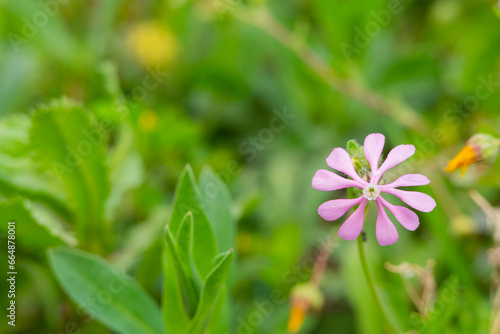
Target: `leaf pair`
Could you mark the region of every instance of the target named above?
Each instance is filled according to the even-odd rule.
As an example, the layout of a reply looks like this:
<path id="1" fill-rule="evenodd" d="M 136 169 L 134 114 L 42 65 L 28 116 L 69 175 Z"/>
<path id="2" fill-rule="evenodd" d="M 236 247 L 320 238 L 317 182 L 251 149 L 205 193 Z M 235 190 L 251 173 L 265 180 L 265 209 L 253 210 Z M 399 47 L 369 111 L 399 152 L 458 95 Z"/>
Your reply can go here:
<path id="1" fill-rule="evenodd" d="M 165 324 L 168 333 L 183 333 L 188 334 L 213 332 L 213 328 L 219 325 L 220 315 L 227 300 L 226 291 L 224 286 L 230 271 L 233 254 L 232 248 L 216 256 L 217 244 L 212 228 L 213 226 L 205 213 L 206 204 L 202 204 L 202 196 L 196 184 L 192 171 L 188 165 L 182 174 L 178 183 L 171 222 L 166 228 L 165 235 L 163 257 L 163 267 L 165 272 L 163 298 L 163 309 Z M 208 176 L 210 172 L 205 171 L 203 175 Z M 224 209 L 229 211 L 229 206 Z M 217 219 L 218 215 L 212 216 Z"/>

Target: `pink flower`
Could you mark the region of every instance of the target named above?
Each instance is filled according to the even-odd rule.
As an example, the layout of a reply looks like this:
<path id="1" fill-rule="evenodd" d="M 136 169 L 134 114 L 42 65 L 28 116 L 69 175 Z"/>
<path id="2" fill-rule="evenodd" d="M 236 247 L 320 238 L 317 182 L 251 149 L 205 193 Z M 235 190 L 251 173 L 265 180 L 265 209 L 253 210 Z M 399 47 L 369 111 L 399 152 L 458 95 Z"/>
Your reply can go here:
<path id="1" fill-rule="evenodd" d="M 323 191 L 331 191 L 351 187 L 362 189 L 363 195 L 354 199 L 340 199 L 327 201 L 319 206 L 318 212 L 321 217 L 328 221 L 333 221 L 339 219 L 352 207 L 359 205 L 352 215 L 343 223 L 338 232 L 339 237 L 348 240 L 352 240 L 358 237 L 362 229 L 365 209 L 369 201 L 375 201 L 378 211 L 376 223 L 376 236 L 379 244 L 383 246 L 395 243 L 399 236 L 396 228 L 386 213 L 385 208 L 389 210 L 404 228 L 413 231 L 419 226 L 419 219 L 416 213 L 406 207 L 393 205 L 382 197 L 380 193 L 387 193 L 398 197 L 409 206 L 419 211 L 428 212 L 432 211 L 436 205 L 434 199 L 428 195 L 420 192 L 401 190 L 396 187 L 425 185 L 430 182 L 425 175 L 417 174 L 411 174 L 403 175 L 390 184 L 379 185 L 379 181 L 385 172 L 409 158 L 414 154 L 416 148 L 412 145 L 400 145 L 391 150 L 386 159 L 379 168 L 378 163 L 384 146 L 385 138 L 382 134 L 369 134 L 364 140 L 364 153 L 371 168 L 371 175 L 370 182 L 363 180 L 356 172 L 349 154 L 343 148 L 334 148 L 326 160 L 327 164 L 334 169 L 348 175 L 351 179 L 345 178 L 333 172 L 323 169 L 317 171 L 312 180 L 313 188 Z"/>

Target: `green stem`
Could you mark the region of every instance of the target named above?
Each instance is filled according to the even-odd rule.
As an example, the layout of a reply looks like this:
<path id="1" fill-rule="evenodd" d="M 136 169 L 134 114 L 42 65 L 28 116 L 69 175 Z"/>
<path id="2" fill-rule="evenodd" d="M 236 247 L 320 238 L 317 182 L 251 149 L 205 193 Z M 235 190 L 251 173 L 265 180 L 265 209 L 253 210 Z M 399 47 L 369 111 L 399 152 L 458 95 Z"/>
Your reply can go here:
<path id="1" fill-rule="evenodd" d="M 364 232 L 358 237 L 358 248 L 362 267 L 363 271 L 365 277 L 371 294 L 381 312 L 393 333 L 398 333 L 397 326 L 395 326 L 393 322 L 385 310 L 381 302 L 374 284 L 374 282 L 370 273 L 367 263 L 364 251 L 363 241 L 364 237 Z"/>

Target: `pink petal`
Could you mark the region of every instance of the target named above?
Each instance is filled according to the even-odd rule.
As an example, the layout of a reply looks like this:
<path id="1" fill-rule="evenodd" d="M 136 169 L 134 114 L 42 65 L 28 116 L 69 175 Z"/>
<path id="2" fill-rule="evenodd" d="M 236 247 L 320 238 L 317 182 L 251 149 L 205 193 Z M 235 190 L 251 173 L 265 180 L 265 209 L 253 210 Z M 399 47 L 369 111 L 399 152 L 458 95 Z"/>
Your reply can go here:
<path id="1" fill-rule="evenodd" d="M 359 198 L 353 199 L 342 199 L 332 200 L 325 202 L 319 206 L 318 211 L 319 215 L 324 219 L 328 221 L 332 221 L 337 219 L 344 215 L 349 209 L 358 204 L 365 198 L 361 195 Z"/>
<path id="2" fill-rule="evenodd" d="M 415 186 L 426 185 L 430 183 L 430 182 L 426 176 L 419 174 L 407 174 L 400 177 L 395 181 L 389 184 L 385 185 L 380 185 L 379 188 L 382 189 L 386 187 L 391 188 L 410 186 Z"/>
<path id="3" fill-rule="evenodd" d="M 364 144 L 364 153 L 371 167 L 372 173 L 378 169 L 378 165 L 381 154 L 384 146 L 385 140 L 384 135 L 377 133 L 368 135 L 365 139 Z"/>
<path id="4" fill-rule="evenodd" d="M 392 149 L 389 153 L 386 159 L 378 170 L 372 178 L 372 183 L 377 183 L 380 178 L 386 171 L 390 169 L 411 157 L 415 152 L 415 147 L 412 145 L 399 145 Z"/>
<path id="5" fill-rule="evenodd" d="M 382 188 L 381 192 L 389 193 L 398 197 L 404 202 L 415 209 L 424 212 L 430 212 L 435 208 L 436 204 L 435 200 L 430 196 L 426 194 L 420 192 L 410 191 L 401 190 L 392 188 Z"/>
<path id="6" fill-rule="evenodd" d="M 365 210 L 368 200 L 363 200 L 353 214 L 343 223 L 338 232 L 338 235 L 342 238 L 346 240 L 352 240 L 357 238 L 361 232 L 363 226 L 364 214 Z"/>
<path id="7" fill-rule="evenodd" d="M 350 156 L 344 149 L 340 148 L 334 148 L 326 160 L 327 164 L 332 168 L 341 172 L 349 176 L 354 180 L 358 182 L 362 185 L 364 185 L 368 182 L 363 181 L 358 175 L 355 170 Z"/>
<path id="8" fill-rule="evenodd" d="M 399 236 L 396 228 L 389 218 L 383 206 L 381 201 L 377 199 L 376 201 L 378 210 L 378 214 L 376 224 L 376 234 L 377 240 L 380 245 L 384 246 L 392 244 L 397 241 Z"/>
<path id="9" fill-rule="evenodd" d="M 358 182 L 343 177 L 330 171 L 323 169 L 319 169 L 315 174 L 312 180 L 312 188 L 323 191 L 331 191 L 351 187 L 357 187 L 361 188 Z"/>
<path id="10" fill-rule="evenodd" d="M 383 205 L 393 214 L 396 219 L 402 226 L 408 230 L 413 231 L 419 226 L 419 219 L 417 214 L 411 210 L 405 207 L 401 206 L 397 206 L 390 203 L 384 199 L 380 195 L 379 198 Z"/>

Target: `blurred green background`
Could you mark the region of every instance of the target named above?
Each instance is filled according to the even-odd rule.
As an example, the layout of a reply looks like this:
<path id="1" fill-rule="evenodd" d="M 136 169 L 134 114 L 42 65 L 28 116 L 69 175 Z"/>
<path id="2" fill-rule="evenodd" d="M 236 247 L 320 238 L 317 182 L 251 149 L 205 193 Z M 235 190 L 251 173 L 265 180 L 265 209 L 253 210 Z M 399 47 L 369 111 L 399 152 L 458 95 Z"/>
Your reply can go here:
<path id="1" fill-rule="evenodd" d="M 105 149 L 110 191 L 105 210 L 112 237 L 106 257 L 115 266 L 133 276 L 146 291 L 159 302 L 161 294 L 158 236 L 168 219 L 176 182 L 186 163 L 191 165 L 196 176 L 208 164 L 228 186 L 234 203 L 232 209 L 237 222 L 236 252 L 238 265 L 229 292 L 232 303 L 232 333 L 285 333 L 290 309 L 287 297 L 249 331 L 241 326 L 259 309 L 256 302 L 269 300 L 276 289 L 288 296 L 294 284 L 307 281 L 311 273 L 307 261 L 330 232 L 334 236 L 341 223 L 322 221 L 316 207 L 326 200 L 346 196 L 342 191 L 329 193 L 313 190 L 311 179 L 317 169 L 326 168 L 325 158 L 334 147 L 344 146 L 348 139 L 363 140 L 368 133 L 380 132 L 386 135 L 385 153 L 397 144 L 415 144 L 418 153 L 406 163 L 404 172 L 413 171 L 427 175 L 432 183 L 421 189 L 434 197 L 439 205 L 431 214 L 419 214 L 422 223 L 415 233 L 398 227 L 401 239 L 394 245 L 382 248 L 376 243 L 373 211 L 365 224 L 370 267 L 405 331 L 436 333 L 488 333 L 490 325 L 490 289 L 492 269 L 486 254 L 493 242 L 484 214 L 467 194 L 470 189 L 478 190 L 492 205 L 500 204 L 500 163 L 470 169 L 463 178 L 441 171 L 472 134 L 479 132 L 500 135 L 500 5 L 492 1 L 356 1 L 322 0 L 300 1 L 177 0 L 107 1 L 1 0 L 0 9 L 0 197 L 3 204 L 13 200 L 28 206 L 35 218 L 55 222 L 69 232 L 72 216 L 61 182 L 39 169 L 29 139 L 33 110 L 63 95 L 84 105 L 95 124 L 106 124 L 109 131 Z M 355 243 L 338 239 L 321 286 L 326 301 L 320 311 L 310 313 L 300 333 L 383 333 L 382 317 L 369 295 L 360 267 Z M 82 322 L 82 316 L 57 283 L 47 263 L 44 241 L 18 228 L 17 325 L 14 330 L 2 320 L 0 329 L 15 333 L 62 333 L 68 321 Z M 385 270 L 384 262 L 399 264 L 404 261 L 424 266 L 428 258 L 436 261 L 434 269 L 438 292 L 454 281 L 453 297 L 431 312 L 426 321 L 414 317 L 417 310 L 404 290 L 405 281 L 417 283 Z M 111 332 L 95 320 L 81 327 L 81 333 L 107 333 Z M 12 219 L 4 209 L 1 224 Z M 46 140 L 41 132 L 35 140 Z M 3 293 L 2 306 L 8 302 Z"/>

